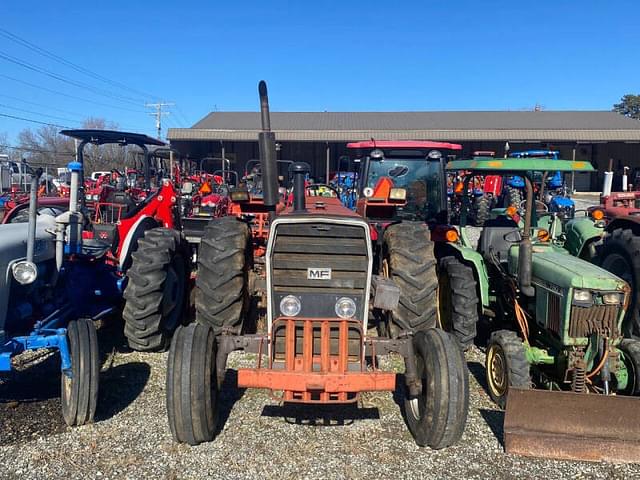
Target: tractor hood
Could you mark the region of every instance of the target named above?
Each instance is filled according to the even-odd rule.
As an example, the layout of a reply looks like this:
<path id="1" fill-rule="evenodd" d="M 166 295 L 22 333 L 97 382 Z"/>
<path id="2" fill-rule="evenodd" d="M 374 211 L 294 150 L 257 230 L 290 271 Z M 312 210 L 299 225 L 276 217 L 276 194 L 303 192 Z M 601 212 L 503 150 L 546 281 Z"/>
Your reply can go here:
<path id="1" fill-rule="evenodd" d="M 609 272 L 593 264 L 557 250 L 552 246 L 543 246 L 535 245 L 533 249 L 532 262 L 532 271 L 534 283 L 539 280 L 564 288 L 573 288 L 606 291 L 623 291 L 628 289 L 626 282 Z M 510 251 L 509 260 L 509 271 L 513 274 L 517 274 L 518 256 L 518 246 L 513 246 Z"/>
<path id="2" fill-rule="evenodd" d="M 28 223 L 16 223 L 14 224 L 6 224 L 0 225 L 0 266 L 5 268 L 15 260 L 26 258 Z M 35 263 L 48 260 L 54 258 L 55 254 L 54 235 L 46 231 L 55 229 L 55 219 L 49 215 L 39 215 L 36 230 L 36 243 L 34 251 L 34 259 Z"/>

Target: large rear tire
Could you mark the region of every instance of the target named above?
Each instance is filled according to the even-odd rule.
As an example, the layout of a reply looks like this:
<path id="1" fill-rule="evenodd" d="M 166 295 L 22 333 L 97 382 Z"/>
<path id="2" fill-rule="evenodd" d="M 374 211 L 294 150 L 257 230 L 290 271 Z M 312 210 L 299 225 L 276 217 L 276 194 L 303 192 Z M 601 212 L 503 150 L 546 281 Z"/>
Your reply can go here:
<path id="1" fill-rule="evenodd" d="M 200 245 L 198 263 L 198 275 L 196 281 L 196 319 L 199 323 L 211 326 L 216 335 L 224 333 L 241 333 L 242 321 L 248 302 L 248 293 L 247 289 L 249 260 L 251 255 L 249 226 L 235 217 L 231 216 L 211 220 L 205 230 Z"/>
<path id="2" fill-rule="evenodd" d="M 157 351 L 166 349 L 173 331 L 181 324 L 187 311 L 189 295 L 190 257 L 188 244 L 178 231 L 160 227 L 147 230 L 139 241 L 138 248 L 132 255 L 132 264 L 127 272 L 128 282 L 124 292 L 125 305 L 123 312 L 125 323 L 125 334 L 132 349 L 140 351 Z"/>
<path id="3" fill-rule="evenodd" d="M 404 412 L 408 427 L 418 445 L 441 449 L 456 443 L 462 436 L 466 423 L 469 405 L 468 371 L 464 357 L 451 335 L 439 329 L 430 329 L 416 333 L 413 339 L 417 372 L 422 381 L 422 393 L 416 397 L 405 399 Z"/>
<path id="4" fill-rule="evenodd" d="M 479 302 L 477 292 L 477 285 L 472 268 L 464 264 L 457 257 L 450 256 L 441 258 L 439 268 L 439 276 L 438 301 L 440 326 L 446 331 L 453 334 L 462 349 L 466 351 L 476 338 L 477 324 L 479 317 Z"/>
<path id="5" fill-rule="evenodd" d="M 212 440 L 215 436 L 218 417 L 218 386 L 216 376 L 216 343 L 214 333 L 211 327 L 194 323 L 187 326 L 180 326 L 174 336 L 170 349 L 167 367 L 166 402 L 169 424 L 173 437 L 177 442 L 195 445 Z"/>
<path id="6" fill-rule="evenodd" d="M 71 369 L 70 376 L 62 372 L 61 379 L 61 389 L 62 411 L 65 423 L 70 426 L 77 426 L 92 422 L 95 414 L 98 393 L 100 365 L 97 335 L 95 325 L 91 319 L 80 319 L 69 322 L 67 329 L 67 336 L 69 352 L 71 359 Z"/>
<path id="7" fill-rule="evenodd" d="M 491 203 L 489 198 L 485 195 L 481 195 L 475 199 L 474 204 L 474 226 L 483 226 L 485 222 L 489 219 L 491 207 Z"/>
<path id="8" fill-rule="evenodd" d="M 498 330 L 491 335 L 487 349 L 485 366 L 489 394 L 492 400 L 503 409 L 505 408 L 510 387 L 529 389 L 531 385 L 530 366 L 526 358 L 524 347 L 522 342 L 515 332 L 507 330 Z"/>
<path id="9" fill-rule="evenodd" d="M 516 208 L 519 208 L 521 204 L 523 199 L 521 190 L 515 187 L 507 186 L 507 199 L 506 197 L 507 202 L 506 207 L 512 206 Z"/>
<path id="10" fill-rule="evenodd" d="M 394 330 L 416 331 L 425 330 L 437 326 L 437 290 L 438 284 L 434 251 L 434 245 L 431 241 L 429 232 L 425 223 L 409 222 L 404 222 L 389 226 L 384 233 L 384 258 L 383 270 L 396 284 L 400 289 L 399 305 L 390 315 L 392 329 L 392 333 L 400 333 Z"/>
<path id="11" fill-rule="evenodd" d="M 640 336 L 640 236 L 635 235 L 631 229 L 618 228 L 608 234 L 596 245 L 594 262 L 606 270 L 618 276 L 627 282 L 631 288 L 631 299 L 622 328 L 624 337 Z"/>

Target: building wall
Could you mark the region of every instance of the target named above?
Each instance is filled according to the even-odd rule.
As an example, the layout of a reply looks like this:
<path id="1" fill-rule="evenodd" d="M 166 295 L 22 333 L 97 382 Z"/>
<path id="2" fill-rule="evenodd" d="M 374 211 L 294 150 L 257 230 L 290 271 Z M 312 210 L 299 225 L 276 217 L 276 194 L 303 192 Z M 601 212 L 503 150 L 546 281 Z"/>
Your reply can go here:
<path id="1" fill-rule="evenodd" d="M 609 160 L 613 158 L 613 167 L 616 174 L 614 178 L 614 188 L 621 183 L 620 177 L 624 166 L 628 166 L 632 169 L 640 167 L 640 143 L 623 143 L 619 142 L 605 143 L 576 144 L 572 142 L 560 143 L 537 143 L 509 142 L 509 152 L 534 149 L 549 149 L 560 150 L 560 158 L 588 161 L 598 170 L 593 174 L 578 174 L 566 176 L 569 186 L 573 182 L 578 191 L 600 191 L 604 173 L 608 168 Z M 325 180 L 327 146 L 330 152 L 330 171 L 338 170 L 338 158 L 353 156 L 344 143 L 308 142 L 281 142 L 277 155 L 279 159 L 308 162 L 312 169 L 312 176 L 320 182 Z M 232 161 L 231 168 L 242 174 L 248 161 L 259 158 L 258 142 L 224 142 L 225 156 Z M 189 158 L 196 159 L 207 157 L 221 157 L 222 147 L 221 142 L 201 141 L 173 141 L 172 145 Z M 506 140 L 499 142 L 462 142 L 463 148 L 461 157 L 469 157 L 477 150 L 490 150 L 495 152 L 498 157 L 504 157 Z M 343 161 L 340 170 L 349 169 L 347 161 Z"/>

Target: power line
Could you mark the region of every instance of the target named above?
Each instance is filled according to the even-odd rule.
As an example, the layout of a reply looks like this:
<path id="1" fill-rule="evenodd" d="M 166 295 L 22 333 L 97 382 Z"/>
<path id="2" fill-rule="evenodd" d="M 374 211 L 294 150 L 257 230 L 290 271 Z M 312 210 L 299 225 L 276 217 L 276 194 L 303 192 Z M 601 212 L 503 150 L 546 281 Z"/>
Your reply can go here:
<path id="1" fill-rule="evenodd" d="M 44 125 L 52 126 L 65 129 L 71 129 L 72 127 L 56 124 L 45 122 L 35 120 L 17 116 L 1 113 L 0 112 L 0 116 L 29 122 Z"/>
<path id="2" fill-rule="evenodd" d="M 148 113 L 143 110 L 137 110 L 127 107 L 109 104 L 104 103 L 80 97 L 62 92 L 38 85 L 13 77 L 0 73 L 0 77 L 38 89 L 59 95 L 69 98 L 105 107 L 136 113 Z"/>
<path id="3" fill-rule="evenodd" d="M 12 106 L 0 103 L 0 107 L 18 111 L 37 115 L 51 118 L 59 120 L 67 121 L 72 122 L 81 125 L 82 121 L 76 119 L 72 119 L 43 113 Z"/>
<path id="4" fill-rule="evenodd" d="M 24 46 L 29 49 L 65 65 L 79 72 L 101 81 L 147 98 L 158 98 L 157 96 L 137 90 L 117 81 L 110 79 L 72 62 L 60 56 L 34 44 L 4 29 L 0 28 L 0 35 Z"/>
<path id="5" fill-rule="evenodd" d="M 4 94 L 0 94 L 0 97 L 2 97 L 13 100 L 23 103 L 43 108 L 54 111 L 56 111 L 73 115 L 81 115 L 79 113 L 48 106 L 43 104 L 26 100 L 16 97 Z"/>
<path id="6" fill-rule="evenodd" d="M 29 148 L 31 147 L 21 147 L 3 144 L 0 144 L 0 148 L 6 148 L 14 150 L 22 151 L 26 151 L 36 153 L 48 153 L 56 155 L 65 156 L 75 156 L 75 153 L 71 152 L 67 153 L 63 152 L 48 150 Z"/>
<path id="7" fill-rule="evenodd" d="M 188 127 L 191 123 L 187 118 L 183 111 L 181 109 L 178 105 L 176 105 L 176 109 L 178 113 L 178 114 L 184 121 L 186 126 Z"/>
<path id="8" fill-rule="evenodd" d="M 12 56 L 4 52 L 0 51 L 0 58 L 12 63 L 16 64 L 25 68 L 50 77 L 62 82 L 81 88 L 83 88 L 96 94 L 126 103 L 136 105 L 140 103 L 135 99 L 97 88 L 83 82 L 79 82 L 68 78 L 41 67 L 29 63 Z"/>

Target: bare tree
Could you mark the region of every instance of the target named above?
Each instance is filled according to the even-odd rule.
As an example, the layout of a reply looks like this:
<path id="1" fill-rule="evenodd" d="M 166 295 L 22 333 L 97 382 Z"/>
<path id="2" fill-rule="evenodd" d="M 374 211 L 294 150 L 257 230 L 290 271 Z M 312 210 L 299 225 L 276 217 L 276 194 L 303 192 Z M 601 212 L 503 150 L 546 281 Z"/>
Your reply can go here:
<path id="1" fill-rule="evenodd" d="M 52 126 L 43 126 L 35 130 L 25 129 L 19 133 L 18 138 L 21 155 L 29 162 L 35 164 L 43 164 L 59 166 L 65 166 L 75 155 L 75 143 L 73 139 L 59 134 L 59 130 Z M 108 170 L 115 168 L 122 170 L 124 165 L 126 165 L 127 153 L 126 149 L 118 145 L 87 145 L 84 150 L 84 166 L 87 173 L 100 170 Z M 82 128 L 102 130 L 118 130 L 118 125 L 112 122 L 108 122 L 104 119 L 89 117 L 83 123 Z"/>

